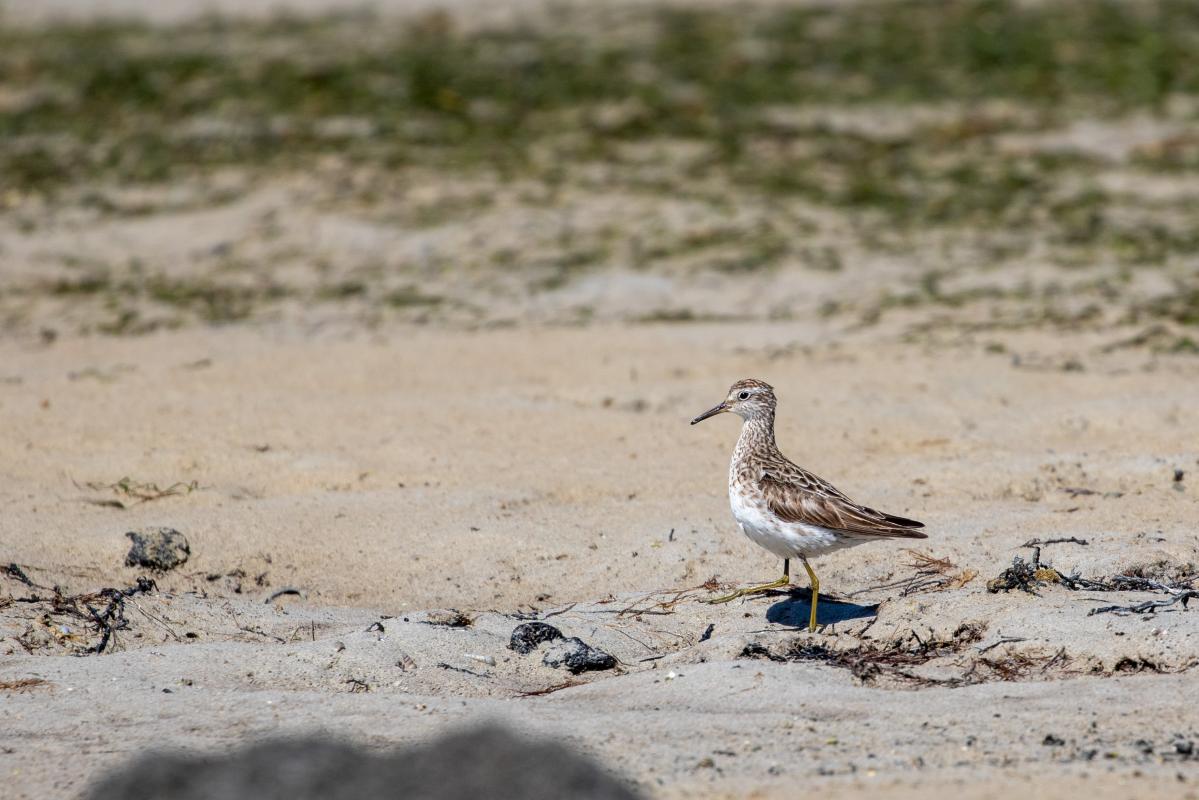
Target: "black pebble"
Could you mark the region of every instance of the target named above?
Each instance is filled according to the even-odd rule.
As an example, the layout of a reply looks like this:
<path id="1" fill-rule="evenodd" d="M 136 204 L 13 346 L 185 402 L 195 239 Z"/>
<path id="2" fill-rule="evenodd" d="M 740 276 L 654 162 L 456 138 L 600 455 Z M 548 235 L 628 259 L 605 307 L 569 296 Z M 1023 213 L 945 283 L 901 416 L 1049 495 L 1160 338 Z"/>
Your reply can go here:
<path id="1" fill-rule="evenodd" d="M 529 622 L 516 626 L 511 635 L 509 649 L 521 654 L 527 654 L 537 648 L 541 643 L 563 638 L 561 631 L 554 626 L 541 622 Z"/>
<path id="2" fill-rule="evenodd" d="M 543 663 L 554 668 L 564 667 L 575 675 L 585 671 L 613 669 L 617 663 L 613 656 L 589 645 L 576 637 L 571 637 L 549 649 L 543 659 Z"/>

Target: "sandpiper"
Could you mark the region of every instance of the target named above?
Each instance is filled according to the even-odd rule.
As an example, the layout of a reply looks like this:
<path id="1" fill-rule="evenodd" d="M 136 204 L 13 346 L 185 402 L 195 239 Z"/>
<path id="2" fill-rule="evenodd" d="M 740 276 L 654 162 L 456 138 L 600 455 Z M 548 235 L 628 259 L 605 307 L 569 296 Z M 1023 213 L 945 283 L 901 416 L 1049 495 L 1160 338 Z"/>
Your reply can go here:
<path id="1" fill-rule="evenodd" d="M 733 384 L 725 400 L 692 420 L 692 425 L 724 412 L 735 413 L 745 421 L 731 460 L 729 475 L 729 498 L 733 514 L 747 538 L 784 560 L 783 577 L 771 583 L 746 588 L 712 600 L 715 604 L 790 585 L 789 560 L 798 557 L 807 571 L 811 586 L 810 632 L 816 630 L 819 581 L 807 559 L 870 541 L 894 538 L 927 539 L 920 522 L 884 513 L 853 502 L 835 487 L 785 458 L 776 446 L 774 428 L 777 401 L 772 387 L 761 380 L 745 379 Z"/>

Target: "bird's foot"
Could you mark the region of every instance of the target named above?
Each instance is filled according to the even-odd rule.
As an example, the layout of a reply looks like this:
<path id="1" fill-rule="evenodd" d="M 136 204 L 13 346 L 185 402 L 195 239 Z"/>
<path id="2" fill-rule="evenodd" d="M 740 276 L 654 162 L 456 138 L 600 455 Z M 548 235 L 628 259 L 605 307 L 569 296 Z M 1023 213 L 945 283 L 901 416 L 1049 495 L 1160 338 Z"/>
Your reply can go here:
<path id="1" fill-rule="evenodd" d="M 707 600 L 706 602 L 710 604 L 723 604 L 742 597 L 754 594 L 759 594 L 790 585 L 790 580 L 789 576 L 785 575 L 783 577 L 771 583 L 740 589 L 729 594 Z"/>

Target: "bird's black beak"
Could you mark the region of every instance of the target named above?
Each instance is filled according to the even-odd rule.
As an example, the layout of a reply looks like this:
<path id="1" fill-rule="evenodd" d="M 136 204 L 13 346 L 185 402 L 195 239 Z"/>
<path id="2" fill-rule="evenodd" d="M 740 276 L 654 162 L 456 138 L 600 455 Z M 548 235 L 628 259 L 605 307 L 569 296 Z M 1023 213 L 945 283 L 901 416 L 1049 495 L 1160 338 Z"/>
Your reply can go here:
<path id="1" fill-rule="evenodd" d="M 699 415 L 692 420 L 690 424 L 694 425 L 704 420 L 729 410 L 727 401 L 719 404 Z"/>

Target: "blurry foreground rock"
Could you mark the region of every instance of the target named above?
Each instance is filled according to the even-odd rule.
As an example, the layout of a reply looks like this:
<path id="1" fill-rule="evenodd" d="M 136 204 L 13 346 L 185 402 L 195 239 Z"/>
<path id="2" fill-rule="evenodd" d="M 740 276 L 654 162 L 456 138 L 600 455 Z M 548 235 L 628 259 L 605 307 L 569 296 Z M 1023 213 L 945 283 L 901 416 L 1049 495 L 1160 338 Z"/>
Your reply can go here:
<path id="1" fill-rule="evenodd" d="M 139 566 L 159 570 L 169 570 L 186 562 L 190 554 L 190 546 L 183 534 L 171 528 L 163 527 L 153 527 L 125 533 L 133 542 L 125 561 L 126 566 Z"/>
<path id="2" fill-rule="evenodd" d="M 95 783 L 85 796 L 86 800 L 117 798 L 128 800 L 365 800 L 424 798 L 431 800 L 464 800 L 478 798 L 633 800 L 639 795 L 594 763 L 555 743 L 522 739 L 504 728 L 489 726 L 448 735 L 425 745 L 381 756 L 347 744 L 318 739 L 282 740 L 255 745 L 227 756 L 197 756 L 163 753 L 147 754 Z"/>

